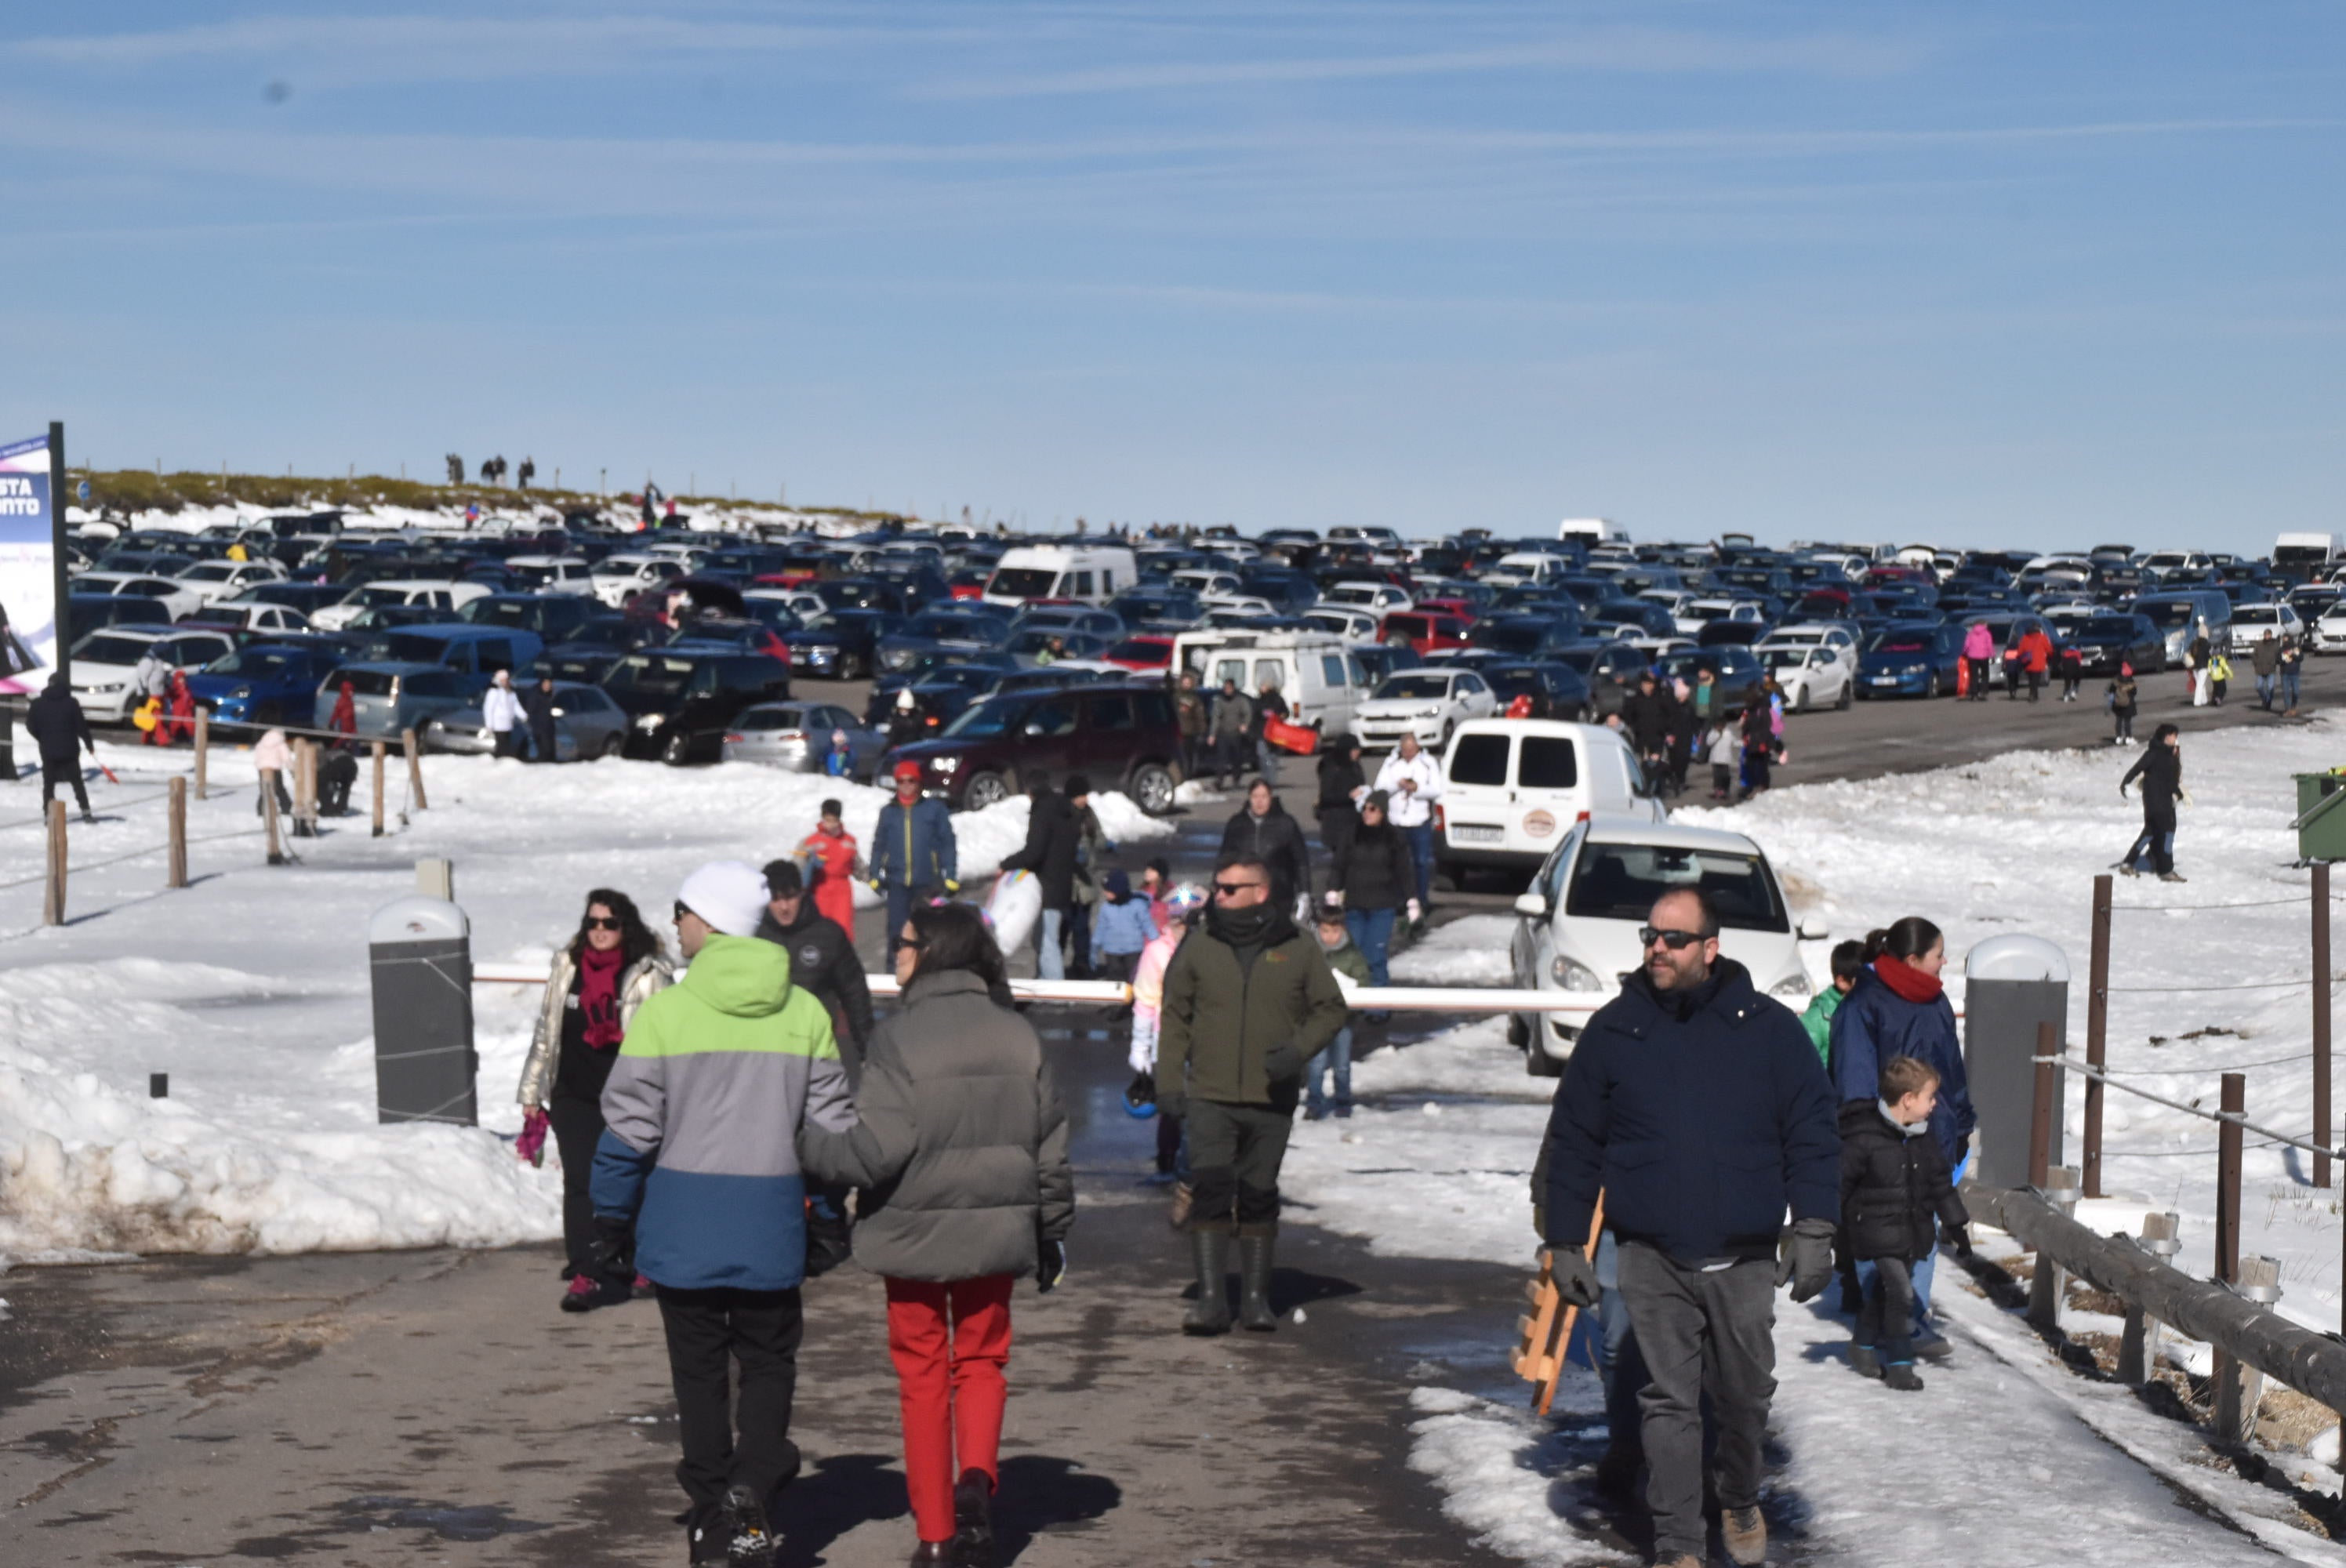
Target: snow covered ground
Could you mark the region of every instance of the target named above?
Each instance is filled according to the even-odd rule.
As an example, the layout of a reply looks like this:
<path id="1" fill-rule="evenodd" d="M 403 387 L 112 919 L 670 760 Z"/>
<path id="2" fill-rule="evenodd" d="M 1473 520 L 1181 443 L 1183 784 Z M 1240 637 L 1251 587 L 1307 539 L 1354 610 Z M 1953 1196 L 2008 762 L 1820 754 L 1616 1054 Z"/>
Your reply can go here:
<path id="1" fill-rule="evenodd" d="M 475 990 L 482 1128 L 377 1125 L 364 927 L 372 910 L 412 891 L 419 857 L 452 859 L 477 962 L 540 961 L 574 930 L 586 890 L 608 885 L 628 892 L 662 929 L 682 875 L 708 858 L 766 860 L 787 851 L 813 826 L 820 799 L 842 797 L 848 826 L 868 847 L 882 791 L 740 765 L 686 770 L 617 759 L 548 769 L 469 757 L 426 759 L 431 809 L 378 841 L 359 815 L 296 847 L 302 865 L 267 868 L 253 827 L 254 776 L 248 753 L 215 748 L 210 800 L 190 804 L 190 888 L 164 892 L 161 803 L 151 799 L 72 835 L 68 926 L 43 928 L 35 791 L 21 788 L 0 812 L 0 1259 L 163 1250 L 225 1252 L 505 1243 L 558 1234 L 559 1172 L 519 1166 L 505 1141 L 520 1124 L 512 1096 L 532 1021 L 533 998 L 515 987 Z M 1022 799 L 954 819 L 964 878 L 974 885 L 1025 838 Z M 157 794 L 189 756 L 101 744 L 122 786 L 97 785 L 96 806 Z M 1171 833 L 1120 795 L 1093 797 L 1109 834 L 1133 843 Z M 168 1098 L 148 1096 L 153 1073 L 168 1074 Z M 403 773 L 393 767 L 391 800 L 403 800 Z"/>

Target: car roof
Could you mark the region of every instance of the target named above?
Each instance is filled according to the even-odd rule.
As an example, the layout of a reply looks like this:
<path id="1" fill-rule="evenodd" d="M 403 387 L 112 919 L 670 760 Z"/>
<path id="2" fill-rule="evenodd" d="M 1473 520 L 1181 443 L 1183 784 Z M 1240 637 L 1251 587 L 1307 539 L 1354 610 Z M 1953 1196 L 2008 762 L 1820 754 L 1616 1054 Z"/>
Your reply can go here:
<path id="1" fill-rule="evenodd" d="M 1601 812 L 1591 814 L 1586 836 L 1586 842 L 1641 844 L 1665 848 L 1716 851 L 1760 857 L 1762 852 L 1755 840 L 1744 835 L 1728 830 L 1659 822 L 1624 813 Z"/>

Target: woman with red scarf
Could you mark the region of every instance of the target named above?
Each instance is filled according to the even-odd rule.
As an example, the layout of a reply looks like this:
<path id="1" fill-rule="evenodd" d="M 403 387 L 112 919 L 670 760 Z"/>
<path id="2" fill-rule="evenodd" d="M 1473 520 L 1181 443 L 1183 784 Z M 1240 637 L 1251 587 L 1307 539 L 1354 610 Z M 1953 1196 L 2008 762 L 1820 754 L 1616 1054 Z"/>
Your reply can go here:
<path id="1" fill-rule="evenodd" d="M 1830 1071 L 1841 1105 L 1842 1123 L 1876 1115 L 1881 1070 L 1895 1056 L 1912 1057 L 1932 1068 L 1940 1077 L 1938 1099 L 1928 1127 L 1960 1182 L 1971 1136 L 1976 1125 L 1954 1014 L 1940 980 L 1946 958 L 1943 936 L 1934 923 L 1911 915 L 1866 938 L 1866 966 L 1831 1023 Z M 1950 1347 L 1928 1324 L 1932 1258 L 1925 1257 L 1914 1266 L 1915 1352 L 1930 1359 L 1945 1359 Z M 1861 1280 L 1869 1272 L 1859 1264 Z"/>
<path id="2" fill-rule="evenodd" d="M 599 888 L 589 893 L 579 930 L 566 948 L 556 952 L 517 1095 L 525 1110 L 524 1129 L 515 1145 L 522 1159 L 538 1164 L 549 1128 L 556 1139 L 563 1172 L 567 1292 L 559 1303 L 564 1311 L 581 1312 L 632 1298 L 633 1276 L 598 1278 L 591 1262 L 596 1227 L 588 1187 L 595 1151 L 605 1127 L 599 1102 L 627 1024 L 644 1001 L 671 982 L 674 973 L 658 941 L 627 894 Z"/>

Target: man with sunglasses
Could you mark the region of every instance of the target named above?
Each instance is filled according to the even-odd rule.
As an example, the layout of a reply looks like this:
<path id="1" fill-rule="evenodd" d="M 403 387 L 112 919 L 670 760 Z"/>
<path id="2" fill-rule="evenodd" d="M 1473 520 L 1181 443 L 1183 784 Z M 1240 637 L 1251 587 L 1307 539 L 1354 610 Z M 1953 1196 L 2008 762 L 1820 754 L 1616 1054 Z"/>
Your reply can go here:
<path id="1" fill-rule="evenodd" d="M 1814 1298 L 1829 1281 L 1839 1199 L 1839 1145 L 1834 1095 L 1803 1028 L 1790 1010 L 1757 992 L 1742 964 L 1719 956 L 1719 916 L 1705 894 L 1688 887 L 1658 898 L 1641 933 L 1645 961 L 1582 1032 L 1555 1102 L 1545 1144 L 1546 1236 L 1563 1299 L 1587 1308 L 1600 1293 L 1593 1262 L 1582 1255 L 1599 1194 L 1618 1252 L 1617 1289 L 1650 1377 L 1638 1400 L 1659 1568 L 1699 1568 L 1706 1557 L 1702 1401 L 1708 1394 L 1717 1424 L 1715 1486 L 1729 1556 L 1739 1565 L 1763 1562 L 1767 1532 L 1757 1504 L 1761 1442 L 1773 1391 L 1773 1290 L 1790 1279 L 1796 1303 Z M 1783 1262 L 1776 1260 L 1788 1207 L 1792 1221 Z"/>
<path id="2" fill-rule="evenodd" d="M 1240 1251 L 1243 1327 L 1263 1332 L 1277 1327 L 1268 1296 L 1280 1204 L 1277 1181 L 1308 1062 L 1332 1041 L 1348 1018 L 1346 1003 L 1315 937 L 1298 929 L 1285 904 L 1272 898 L 1272 873 L 1261 859 L 1226 852 L 1218 864 L 1203 927 L 1181 944 L 1166 969 L 1159 1017 L 1155 1099 L 1161 1115 L 1183 1119 L 1190 1150 L 1192 1203 L 1189 1222 L 1198 1294 L 1182 1326 L 1186 1333 L 1214 1336 L 1230 1328 L 1224 1274 L 1233 1235 Z"/>

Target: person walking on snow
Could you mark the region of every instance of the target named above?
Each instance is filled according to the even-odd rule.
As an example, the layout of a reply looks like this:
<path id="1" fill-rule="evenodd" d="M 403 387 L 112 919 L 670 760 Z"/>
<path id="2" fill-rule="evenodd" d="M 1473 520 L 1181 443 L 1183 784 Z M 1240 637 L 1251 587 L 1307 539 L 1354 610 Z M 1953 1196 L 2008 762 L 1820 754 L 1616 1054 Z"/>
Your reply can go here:
<path id="1" fill-rule="evenodd" d="M 1350 1118 L 1353 1105 L 1351 1083 L 1352 1032 L 1349 1010 L 1346 1022 L 1328 1045 L 1308 1061 L 1305 1072 L 1305 1119 L 1319 1120 L 1331 1113 L 1339 1119 Z M 1346 911 L 1333 901 L 1322 903 L 1318 910 L 1315 932 L 1324 957 L 1332 972 L 1359 985 L 1372 984 L 1372 972 L 1360 948 L 1351 939 Z M 1332 1096 L 1322 1092 L 1322 1081 L 1332 1076 Z"/>
<path id="2" fill-rule="evenodd" d="M 2057 650 L 2055 656 L 2055 667 L 2062 682 L 2061 700 L 2065 702 L 2077 701 L 2085 670 L 2083 651 L 2074 644 L 2064 643 Z"/>
<path id="3" fill-rule="evenodd" d="M 2138 777 L 2142 782 L 2143 829 L 2119 869 L 2126 876 L 2137 876 L 2146 870 L 2155 871 L 2162 881 L 2175 882 L 2187 881 L 2174 870 L 2173 854 L 2178 803 L 2188 805 L 2191 799 L 2180 781 L 2179 730 L 2174 724 L 2162 724 L 2155 730 L 2150 745 L 2123 778 L 2119 786 L 2122 798 Z"/>
<path id="4" fill-rule="evenodd" d="M 1424 911 L 1431 907 L 1431 885 L 1434 854 L 1432 818 L 1434 806 L 1445 790 L 1440 761 L 1423 749 L 1414 733 L 1403 731 L 1394 750 L 1379 768 L 1373 787 L 1387 793 L 1389 820 L 1408 842 L 1414 867 L 1414 897 L 1418 908 L 1410 915 L 1413 927 L 1422 923 Z"/>
<path id="5" fill-rule="evenodd" d="M 2021 637 L 2017 646 L 2024 656 L 2030 702 L 2035 703 L 2041 699 L 2041 693 L 2046 682 L 2053 655 L 2053 642 L 2040 623 L 2032 626 Z"/>
<path id="6" fill-rule="evenodd" d="M 518 698 L 525 718 L 532 762 L 550 764 L 559 761 L 558 704 L 553 677 L 550 674 L 539 677 Z"/>
<path id="7" fill-rule="evenodd" d="M 1040 1040 L 1023 1017 L 992 999 L 1006 983 L 1002 957 L 976 909 L 951 902 L 913 911 L 894 959 L 904 1003 L 872 1036 L 852 1125 L 843 1129 L 811 1121 L 799 1134 L 808 1169 L 869 1195 L 853 1237 L 856 1260 L 884 1278 L 889 1351 L 899 1378 L 906 1483 L 919 1543 L 911 1562 L 989 1568 L 995 1563 L 993 1516 L 1011 1337 L 1011 1293 L 1018 1277 L 1032 1276 L 1045 1293 L 1062 1280 L 1076 1209 L 1066 1118 Z"/>
<path id="8" fill-rule="evenodd" d="M 1156 1102 L 1155 1081 L 1165 976 L 1175 952 L 1193 930 L 1209 901 L 1205 890 L 1193 883 L 1183 883 L 1168 889 L 1159 904 L 1167 918 L 1164 925 L 1143 951 L 1133 977 L 1133 1005 L 1128 1062 L 1136 1076 L 1127 1092 L 1127 1102 L 1135 1105 Z M 1159 1181 L 1175 1180 L 1182 1130 L 1180 1116 L 1158 1105 L 1156 1163 Z M 1177 1195 L 1186 1218 L 1188 1200 Z"/>
<path id="9" fill-rule="evenodd" d="M 811 995 L 827 1013 L 852 1093 L 860 1085 L 865 1045 L 873 1032 L 874 1021 L 868 984 L 850 932 L 822 913 L 806 891 L 798 858 L 771 860 L 763 870 L 770 898 L 755 934 L 782 948 L 790 958 L 792 986 Z M 850 1253 L 849 1188 L 820 1182 L 811 1185 L 808 1205 L 806 1275 L 818 1278 L 846 1260 Z"/>
<path id="10" fill-rule="evenodd" d="M 483 722 L 494 737 L 494 755 L 498 758 L 521 758 L 528 717 L 520 699 L 512 687 L 510 673 L 501 669 L 495 673 L 482 703 Z"/>
<path id="11" fill-rule="evenodd" d="M 1356 738 L 1348 733 L 1337 733 L 1323 740 L 1317 766 L 1318 793 L 1314 810 L 1322 846 L 1331 861 L 1341 860 L 1346 844 L 1359 826 L 1358 801 L 1367 790 L 1367 779 L 1361 763 L 1362 749 Z"/>
<path id="12" fill-rule="evenodd" d="M 1155 1087 L 1159 1111 L 1186 1120 L 1195 1198 L 1189 1219 L 1198 1295 L 1181 1327 L 1192 1335 L 1217 1335 L 1230 1328 L 1224 1274 L 1233 1234 L 1240 1249 L 1242 1327 L 1268 1333 L 1278 1326 L 1269 1297 L 1280 1204 L 1278 1178 L 1306 1065 L 1344 1025 L 1348 1009 L 1315 938 L 1299 931 L 1286 909 L 1272 901 L 1270 870 L 1257 859 L 1222 857 L 1214 872 L 1213 897 L 1202 932 L 1177 950 L 1165 975 Z"/>
<path id="13" fill-rule="evenodd" d="M 1641 934 L 1645 962 L 1586 1025 L 1554 1104 L 1542 1153 L 1547 1177 L 1544 1218 L 1552 1271 L 1564 1302 L 1588 1309 L 1601 1298 L 1596 1266 L 1583 1254 L 1600 1193 L 1617 1248 L 1618 1288 L 1649 1379 L 1639 1399 L 1656 1561 L 1663 1568 L 1700 1568 L 1707 1551 L 1704 1405 L 1715 1418 L 1718 1442 L 1710 1476 L 1728 1554 L 1739 1565 L 1764 1562 L 1767 1527 L 1758 1507 L 1765 1425 L 1774 1390 L 1773 1290 L 1790 1279 L 1795 1303 L 1811 1299 L 1831 1278 L 1840 1158 L 1831 1085 L 1794 1014 L 1756 991 L 1744 966 L 1719 954 L 1719 912 L 1698 891 L 1684 888 L 1656 900 Z M 1792 1219 L 1785 1256 L 1778 1262 L 1780 1234 L 1788 1207 Z"/>
<path id="14" fill-rule="evenodd" d="M 81 750 L 95 758 L 95 743 L 84 712 L 72 693 L 66 674 L 52 673 L 41 695 L 29 702 L 24 724 L 36 744 L 43 774 L 42 808 L 45 816 L 60 783 L 70 786 L 84 822 L 95 821 L 79 763 Z"/>
<path id="15" fill-rule="evenodd" d="M 587 894 L 578 931 L 555 956 L 515 1096 L 525 1111 L 515 1153 L 525 1163 L 539 1165 L 549 1131 L 556 1145 L 563 1174 L 563 1222 L 567 1289 L 558 1305 L 575 1314 L 632 1298 L 635 1274 L 598 1275 L 594 1260 L 595 1226 L 589 1183 L 604 1125 L 600 1099 L 626 1030 L 647 1000 L 670 983 L 674 973 L 658 936 L 646 925 L 633 900 L 614 889 L 595 889 Z"/>
<path id="16" fill-rule="evenodd" d="M 1968 699 L 1975 702 L 1986 700 L 1990 664 L 1994 656 L 1995 643 L 1994 635 L 1984 621 L 1974 621 L 1966 631 L 1962 653 L 1968 669 Z"/>
<path id="17" fill-rule="evenodd" d="M 1941 977 L 1946 960 L 1944 938 L 1934 923 L 1911 915 L 1869 934 L 1865 943 L 1866 968 L 1831 1022 L 1830 1070 L 1838 1096 L 1842 1128 L 1872 1115 L 1882 1065 L 1895 1056 L 1913 1057 L 1937 1073 L 1941 1083 L 1930 1125 L 1951 1170 L 1961 1171 L 1977 1120 L 1969 1095 L 1965 1061 Z M 1931 1327 L 1930 1308 L 1934 1260 L 1927 1254 L 1912 1268 L 1915 1353 L 1935 1361 L 1950 1357 L 1953 1347 Z M 1861 1261 L 1856 1270 L 1860 1290 L 1871 1288 L 1872 1271 Z"/>
<path id="18" fill-rule="evenodd" d="M 793 853 L 804 867 L 801 879 L 808 886 L 818 912 L 837 925 L 852 940 L 855 931 L 853 888 L 862 871 L 858 840 L 843 828 L 843 807 L 838 799 L 827 799 L 820 803 L 818 826 L 801 840 Z"/>
<path id="19" fill-rule="evenodd" d="M 1078 846 L 1077 812 L 1088 802 L 1088 780 L 1081 774 L 1069 775 L 1064 794 L 1049 789 L 1046 776 L 1036 770 L 1028 775 L 1034 780 L 1025 843 L 1000 862 L 1003 871 L 1027 871 L 1036 876 L 1041 894 L 1042 912 L 1034 935 L 1037 977 L 1053 981 L 1066 979 L 1065 941 L 1067 918 L 1073 904 Z"/>
<path id="20" fill-rule="evenodd" d="M 1347 847 L 1346 858 L 1331 867 L 1328 901 L 1341 916 L 1369 972 L 1371 985 L 1387 985 L 1389 952 L 1397 917 L 1415 920 L 1420 909 L 1413 893 L 1415 869 L 1405 837 L 1387 821 L 1390 807 L 1384 790 L 1373 789 L 1362 799 L 1361 826 Z"/>
<path id="21" fill-rule="evenodd" d="M 2300 683 L 2303 656 L 2303 645 L 2294 636 L 2283 637 L 2279 654 L 2279 671 L 2283 717 L 2296 717 L 2300 700 Z"/>
<path id="22" fill-rule="evenodd" d="M 946 893 L 958 893 L 956 842 L 947 807 L 942 799 L 923 798 L 921 763 L 905 759 L 894 768 L 894 798 L 882 807 L 874 830 L 874 848 L 870 862 L 870 887 L 885 898 L 889 956 L 892 962 L 916 890 L 939 887 Z"/>
<path id="23" fill-rule="evenodd" d="M 2133 667 L 2129 661 L 2121 660 L 2117 675 L 2111 681 L 2107 690 L 2107 703 L 2114 720 L 2113 745 L 2130 745 L 2133 739 L 2133 725 L 2137 708 L 2138 689 Z"/>
<path id="24" fill-rule="evenodd" d="M 797 1142 L 809 1125 L 842 1133 L 854 1124 L 847 1077 L 823 1006 L 791 983 L 789 955 L 753 934 L 766 914 L 770 891 L 757 870 L 737 860 L 707 863 L 685 880 L 675 910 L 680 948 L 689 965 L 679 982 L 647 1000 L 626 1033 L 601 1100 L 605 1123 L 592 1176 L 598 1270 L 613 1275 L 632 1265 L 656 1286 L 678 1409 L 690 1561 L 770 1568 L 775 1543 L 768 1520 L 774 1494 L 797 1473 L 801 1456 L 788 1435 L 803 1319 L 800 1288 L 806 1253 L 805 1194 Z"/>
<path id="25" fill-rule="evenodd" d="M 2259 703 L 2261 710 L 2272 712 L 2276 681 L 2280 663 L 2280 646 L 2272 628 L 2267 627 L 2252 650 L 2251 658 Z"/>
<path id="26" fill-rule="evenodd" d="M 2196 634 L 2185 649 L 2184 663 L 2191 688 L 2193 707 L 2206 707 L 2209 701 L 2209 664 L 2212 653 L 2208 623 L 2204 616 L 2196 621 Z"/>
<path id="27" fill-rule="evenodd" d="M 1300 894 L 1308 895 L 1311 887 L 1307 844 L 1299 823 L 1283 809 L 1268 778 L 1258 777 L 1249 781 L 1246 808 L 1228 821 L 1220 848 L 1224 855 L 1242 854 L 1263 860 L 1273 871 L 1273 900 L 1283 908 L 1291 907 Z"/>
<path id="28" fill-rule="evenodd" d="M 1893 1390 L 1919 1391 L 1923 1384 L 1913 1369 L 1912 1271 L 1918 1263 L 1933 1256 L 1942 1223 L 1958 1258 L 1970 1255 L 1967 1211 L 1954 1190 L 1952 1169 L 1931 1127 L 1940 1075 L 1930 1065 L 1902 1054 L 1884 1062 L 1871 1113 L 1843 1120 L 1840 1183 L 1842 1227 L 1850 1253 L 1871 1274 L 1849 1350 L 1851 1366 L 1862 1376 L 1882 1378 Z"/>

